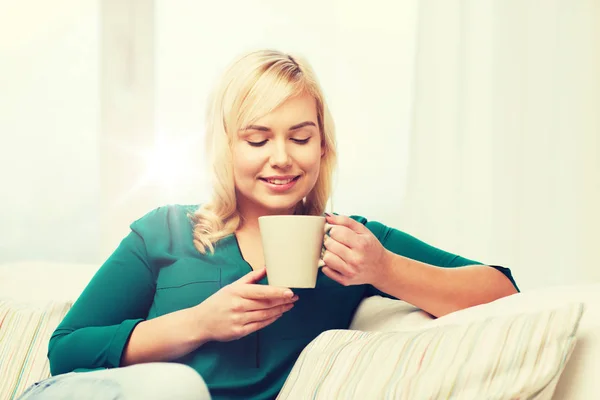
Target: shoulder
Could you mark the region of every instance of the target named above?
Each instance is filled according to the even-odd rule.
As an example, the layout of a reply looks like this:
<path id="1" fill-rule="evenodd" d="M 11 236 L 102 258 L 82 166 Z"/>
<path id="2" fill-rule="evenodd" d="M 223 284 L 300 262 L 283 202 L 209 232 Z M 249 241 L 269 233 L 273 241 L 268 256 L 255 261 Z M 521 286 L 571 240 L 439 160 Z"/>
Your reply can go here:
<path id="1" fill-rule="evenodd" d="M 138 229 L 155 228 L 166 228 L 174 225 L 176 226 L 186 222 L 191 225 L 190 215 L 194 213 L 199 206 L 197 205 L 190 205 L 170 204 L 156 208 L 148 212 L 140 218 L 134 221 L 131 225 L 132 230 Z"/>
<path id="2" fill-rule="evenodd" d="M 140 236 L 146 244 L 147 248 L 160 248 L 167 246 L 171 243 L 192 243 L 192 237 L 193 225 L 190 217 L 198 207 L 198 205 L 169 204 L 152 210 L 133 222 L 130 226 L 131 230 Z"/>

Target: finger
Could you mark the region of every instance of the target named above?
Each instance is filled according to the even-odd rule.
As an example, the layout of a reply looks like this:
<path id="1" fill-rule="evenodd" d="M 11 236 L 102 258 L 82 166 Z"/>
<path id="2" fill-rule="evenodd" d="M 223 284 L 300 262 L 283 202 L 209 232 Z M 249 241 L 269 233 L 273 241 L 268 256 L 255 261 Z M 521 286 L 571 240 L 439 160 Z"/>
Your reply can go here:
<path id="1" fill-rule="evenodd" d="M 294 307 L 294 304 L 286 304 L 266 309 L 246 312 L 243 317 L 243 321 L 245 321 L 245 325 L 250 323 L 263 321 L 268 320 L 274 317 L 282 314 L 290 310 Z"/>
<path id="2" fill-rule="evenodd" d="M 349 217 L 341 215 L 336 215 L 326 214 L 326 221 L 331 224 L 345 226 L 357 233 L 365 233 L 369 230 L 364 225 L 353 219 Z"/>
<path id="3" fill-rule="evenodd" d="M 277 300 L 290 299 L 295 295 L 291 290 L 287 288 L 264 285 L 248 284 L 250 285 L 243 285 L 240 290 L 240 295 L 244 298 L 248 299 L 261 300 Z"/>
<path id="4" fill-rule="evenodd" d="M 260 269 L 254 270 L 244 276 L 236 281 L 236 282 L 248 284 L 255 283 L 257 282 L 266 276 L 266 268 L 264 268 Z"/>
<path id="5" fill-rule="evenodd" d="M 274 322 L 284 314 L 280 314 L 267 320 L 260 321 L 254 322 L 249 323 L 243 326 L 242 331 L 242 336 L 245 336 L 249 334 L 264 328 L 265 327 L 273 323 Z"/>
<path id="6" fill-rule="evenodd" d="M 337 255 L 329 251 L 326 251 L 323 260 L 326 266 L 342 275 L 347 276 L 345 277 L 351 278 L 355 275 L 354 270 L 343 260 Z"/>
<path id="7" fill-rule="evenodd" d="M 346 286 L 348 285 L 347 281 L 348 282 L 347 278 L 343 275 L 332 269 L 327 266 L 326 266 L 324 267 L 323 268 L 323 273 L 331 279 L 345 286 Z"/>
<path id="8" fill-rule="evenodd" d="M 282 305 L 291 304 L 295 303 L 299 298 L 296 294 L 292 298 L 255 300 L 253 299 L 241 299 L 243 302 L 243 308 L 238 309 L 237 311 L 248 311 L 261 310 L 270 308 Z"/>
<path id="9" fill-rule="evenodd" d="M 346 226 L 335 226 L 330 230 L 329 235 L 325 240 L 327 242 L 327 238 L 331 238 L 350 249 L 357 247 L 359 235 Z"/>
<path id="10" fill-rule="evenodd" d="M 326 250 L 338 256 L 343 260 L 349 260 L 353 251 L 350 248 L 331 237 L 327 237 L 324 241 L 324 246 Z"/>

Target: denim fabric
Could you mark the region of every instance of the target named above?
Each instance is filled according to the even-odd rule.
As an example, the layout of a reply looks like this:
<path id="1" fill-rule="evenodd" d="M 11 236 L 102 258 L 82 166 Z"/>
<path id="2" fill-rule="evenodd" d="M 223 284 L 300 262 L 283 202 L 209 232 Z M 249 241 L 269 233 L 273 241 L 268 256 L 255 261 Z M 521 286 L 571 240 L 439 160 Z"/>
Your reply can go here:
<path id="1" fill-rule="evenodd" d="M 52 377 L 34 384 L 26 390 L 17 400 L 40 400 L 49 399 L 72 400 L 120 400 L 125 398 L 121 389 L 121 385 L 117 381 L 89 373 L 69 373 Z"/>
<path id="2" fill-rule="evenodd" d="M 186 365 L 175 363 L 146 363 L 126 367 L 100 370 L 88 372 L 70 373 L 54 376 L 34 384 L 21 395 L 17 400 L 141 400 L 210 400 L 211 396 L 203 379 L 196 371 Z"/>

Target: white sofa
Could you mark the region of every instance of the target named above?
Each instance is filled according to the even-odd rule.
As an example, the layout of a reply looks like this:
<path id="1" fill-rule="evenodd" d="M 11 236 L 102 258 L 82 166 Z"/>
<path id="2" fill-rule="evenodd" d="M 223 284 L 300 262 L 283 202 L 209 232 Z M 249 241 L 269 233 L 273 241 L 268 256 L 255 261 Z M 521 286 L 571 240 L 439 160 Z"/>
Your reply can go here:
<path id="1" fill-rule="evenodd" d="M 365 300 L 359 308 L 350 329 L 366 331 L 405 331 L 418 330 L 451 324 L 463 324 L 495 316 L 507 315 L 512 313 L 538 310 L 571 302 L 580 302 L 585 304 L 586 308 L 577 332 L 577 344 L 559 380 L 552 398 L 558 400 L 573 400 L 597 398 L 600 394 L 600 283 L 548 288 L 529 291 L 488 304 L 457 312 L 436 320 L 420 310 L 404 302 L 375 297 Z M 34 305 L 41 304 L 51 300 L 70 302 L 74 301 L 96 271 L 97 266 L 86 264 L 52 263 L 40 261 L 32 261 L 6 264 L 0 264 L 0 299 L 12 299 Z M 13 398 L 18 394 L 13 387 L 12 392 L 0 384 L 0 400 Z M 36 380 L 35 374 L 28 374 L 22 380 Z M 2 319 L 0 314 L 0 351 L 2 338 Z M 45 352 L 47 342 L 41 345 L 37 352 Z M 3 374 L 7 374 L 0 362 L 0 382 Z M 48 373 L 47 366 L 36 373 L 44 375 Z"/>

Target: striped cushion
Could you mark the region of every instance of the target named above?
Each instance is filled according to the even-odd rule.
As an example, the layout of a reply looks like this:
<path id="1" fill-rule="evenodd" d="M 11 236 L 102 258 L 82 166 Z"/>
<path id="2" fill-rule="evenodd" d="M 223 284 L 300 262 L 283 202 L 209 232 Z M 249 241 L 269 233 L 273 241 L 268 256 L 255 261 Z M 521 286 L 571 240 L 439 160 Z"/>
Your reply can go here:
<path id="1" fill-rule="evenodd" d="M 491 318 L 466 324 L 441 326 L 417 331 L 393 332 L 369 332 L 338 330 L 324 332 L 305 348 L 287 379 L 278 399 L 508 399 L 550 399 L 560 376 L 575 345 L 575 334 L 585 306 L 579 303 L 544 311 Z"/>
<path id="2" fill-rule="evenodd" d="M 0 298 L 0 400 L 11 399 L 15 398 L 29 386 L 34 383 L 50 376 L 47 354 L 48 342 L 52 333 L 69 309 L 72 304 L 63 302 L 51 302 L 40 304 L 28 304 Z"/>

